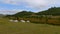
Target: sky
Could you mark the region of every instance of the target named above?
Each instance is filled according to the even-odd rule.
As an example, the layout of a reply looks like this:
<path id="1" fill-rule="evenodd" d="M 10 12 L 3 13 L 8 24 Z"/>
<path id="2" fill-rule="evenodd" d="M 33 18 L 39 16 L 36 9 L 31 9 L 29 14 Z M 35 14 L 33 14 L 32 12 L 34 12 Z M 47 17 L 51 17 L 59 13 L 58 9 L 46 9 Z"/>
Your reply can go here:
<path id="1" fill-rule="evenodd" d="M 60 7 L 60 0 L 0 0 L 0 14 L 14 14 L 21 11 L 25 10 L 28 11 L 37 12 L 41 11 L 46 10 L 49 8 L 54 7 Z"/>

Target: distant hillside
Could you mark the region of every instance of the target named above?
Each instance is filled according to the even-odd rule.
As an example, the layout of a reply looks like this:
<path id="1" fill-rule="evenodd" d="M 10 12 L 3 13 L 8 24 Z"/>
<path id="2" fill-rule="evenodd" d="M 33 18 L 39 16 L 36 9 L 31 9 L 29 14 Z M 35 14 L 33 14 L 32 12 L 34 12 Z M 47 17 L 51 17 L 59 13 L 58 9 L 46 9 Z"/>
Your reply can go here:
<path id="1" fill-rule="evenodd" d="M 30 11 L 23 11 L 19 12 L 13 15 L 19 17 L 24 17 L 29 16 L 35 13 L 32 12 Z"/>
<path id="2" fill-rule="evenodd" d="M 54 7 L 50 8 L 47 10 L 40 12 L 37 13 L 37 15 L 60 15 L 60 7 Z"/>
<path id="3" fill-rule="evenodd" d="M 15 14 L 16 16 L 20 15 L 18 16 L 28 16 L 33 14 L 40 15 L 60 15 L 60 7 L 53 7 L 51 8 L 50 8 L 47 10 L 36 13 L 25 11 L 20 12 Z"/>
<path id="4" fill-rule="evenodd" d="M 8 15 L 6 16 L 10 16 L 21 17 L 25 17 L 33 15 L 33 16 L 38 15 L 36 16 L 43 15 L 58 15 L 56 16 L 60 15 L 60 7 L 53 7 L 51 8 L 50 8 L 47 10 L 36 13 L 35 13 L 31 11 L 22 11 L 17 13 L 13 15 Z"/>

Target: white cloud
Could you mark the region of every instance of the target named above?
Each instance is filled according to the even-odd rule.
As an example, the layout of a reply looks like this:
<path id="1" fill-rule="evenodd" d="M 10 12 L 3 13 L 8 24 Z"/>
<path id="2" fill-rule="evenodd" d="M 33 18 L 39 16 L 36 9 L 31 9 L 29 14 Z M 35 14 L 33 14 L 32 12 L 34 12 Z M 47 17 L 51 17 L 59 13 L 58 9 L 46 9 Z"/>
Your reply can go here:
<path id="1" fill-rule="evenodd" d="M 49 5 L 49 4 L 53 4 L 57 1 L 60 1 L 58 0 L 0 0 L 0 2 L 6 3 L 10 4 L 21 5 L 21 3 L 25 4 L 23 3 L 27 4 L 28 7 L 41 8 L 39 7 L 43 8 Z"/>
<path id="2" fill-rule="evenodd" d="M 40 9 L 46 8 L 59 4 L 60 2 L 59 3 L 60 0 L 0 0 L 0 2 L 10 4 L 16 5 L 20 5 L 25 4 L 25 7 L 31 8 Z"/>
<path id="3" fill-rule="evenodd" d="M 9 10 L 4 8 L 0 8 L 0 14 L 14 14 L 18 12 L 23 11 L 19 9 L 13 9 Z"/>
<path id="4" fill-rule="evenodd" d="M 60 0 L 0 0 L 0 3 L 5 3 L 5 4 L 12 4 L 12 5 L 16 5 L 20 7 L 20 5 L 24 5 L 24 7 L 27 7 L 21 10 L 21 9 L 16 9 L 16 8 L 13 8 L 12 10 L 9 10 L 9 8 L 6 8 L 6 7 L 0 7 L 0 14 L 13 14 L 22 11 L 22 10 L 25 10 L 25 9 L 29 11 L 29 10 L 28 10 L 30 7 L 32 10 L 35 10 L 36 13 L 37 11 L 42 11 L 42 10 L 45 10 L 48 9 L 49 7 L 53 7 L 53 6 L 60 6 Z M 28 9 L 26 9 L 26 8 L 28 8 Z M 38 10 L 36 11 L 36 10 Z M 36 9 L 36 10 L 35 9 Z"/>
<path id="5" fill-rule="evenodd" d="M 43 0 L 26 0 L 26 2 L 27 2 L 29 6 L 37 8 L 44 7 L 48 6 L 47 5 L 47 1 Z"/>
<path id="6" fill-rule="evenodd" d="M 0 0 L 0 2 L 10 4 L 17 4 L 18 1 L 16 0 Z"/>

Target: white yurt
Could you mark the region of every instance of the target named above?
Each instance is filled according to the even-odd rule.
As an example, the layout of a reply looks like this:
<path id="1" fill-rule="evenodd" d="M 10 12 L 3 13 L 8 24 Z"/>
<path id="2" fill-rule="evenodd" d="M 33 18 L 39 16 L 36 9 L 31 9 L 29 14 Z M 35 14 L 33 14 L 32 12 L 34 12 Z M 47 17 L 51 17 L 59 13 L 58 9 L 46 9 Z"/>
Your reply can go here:
<path id="1" fill-rule="evenodd" d="M 25 22 L 25 20 L 20 20 L 21 22 Z"/>
<path id="2" fill-rule="evenodd" d="M 18 22 L 18 20 L 14 20 L 14 22 Z"/>
<path id="3" fill-rule="evenodd" d="M 28 19 L 26 22 L 30 22 Z"/>

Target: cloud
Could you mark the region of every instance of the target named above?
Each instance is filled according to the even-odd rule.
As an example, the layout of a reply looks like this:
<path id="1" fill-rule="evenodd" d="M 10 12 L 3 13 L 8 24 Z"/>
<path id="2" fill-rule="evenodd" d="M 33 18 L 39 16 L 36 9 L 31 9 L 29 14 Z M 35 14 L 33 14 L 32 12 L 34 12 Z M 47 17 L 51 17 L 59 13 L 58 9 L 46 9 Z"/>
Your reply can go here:
<path id="1" fill-rule="evenodd" d="M 15 0 L 0 0 L 0 2 L 10 4 L 17 4 L 17 1 Z"/>
<path id="2" fill-rule="evenodd" d="M 37 9 L 42 8 L 43 8 L 47 7 L 48 3 L 46 0 L 32 0 L 34 1 L 31 0 L 29 1 L 27 1 L 30 6 L 35 8 L 39 8 Z M 31 3 L 31 1 L 32 1 L 32 2 Z"/>
<path id="3" fill-rule="evenodd" d="M 0 14 L 14 14 L 23 10 L 28 10 L 29 11 L 30 10 L 34 12 L 36 12 L 48 9 L 48 8 L 53 7 L 55 6 L 60 7 L 60 0 L 0 0 L 0 3 L 3 3 L 1 4 L 0 5 Z M 3 4 L 3 6 L 1 5 Z M 9 6 L 10 6 L 10 7 L 9 8 Z"/>
<path id="4" fill-rule="evenodd" d="M 8 4 L 12 4 L 17 5 L 26 4 L 26 7 L 30 7 L 37 8 L 43 8 L 48 6 L 49 5 L 56 3 L 56 2 L 60 0 L 0 0 L 0 2 L 7 3 Z"/>
<path id="5" fill-rule="evenodd" d="M 7 9 L 3 7 L 0 7 L 0 14 L 14 14 L 21 11 L 23 10 L 17 9 Z"/>
<path id="6" fill-rule="evenodd" d="M 58 5 L 59 5 L 60 1 L 59 3 L 60 0 L 0 0 L 1 3 L 3 3 L 15 5 L 20 5 L 18 6 L 23 5 L 24 5 L 24 7 L 36 9 L 43 9 L 51 7 Z"/>

